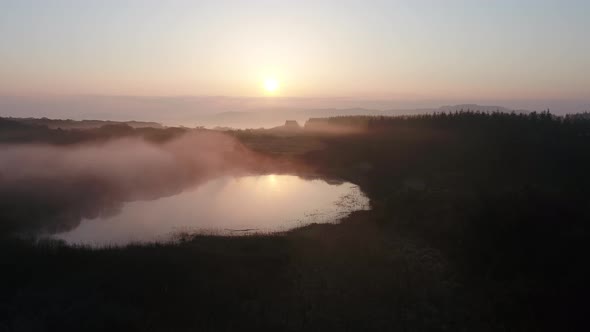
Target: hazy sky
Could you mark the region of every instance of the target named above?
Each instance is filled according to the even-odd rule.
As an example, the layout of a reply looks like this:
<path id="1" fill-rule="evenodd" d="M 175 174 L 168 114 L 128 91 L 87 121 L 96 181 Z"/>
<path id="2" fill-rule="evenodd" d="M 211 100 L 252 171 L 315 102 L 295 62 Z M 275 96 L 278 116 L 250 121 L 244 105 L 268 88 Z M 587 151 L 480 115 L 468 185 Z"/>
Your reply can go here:
<path id="1" fill-rule="evenodd" d="M 262 81 L 268 77 L 275 77 L 281 83 L 280 96 L 323 97 L 340 96 L 366 98 L 459 98 L 506 99 L 517 98 L 590 99 L 590 0 L 433 1 L 218 1 L 106 1 L 0 0 L 0 95 L 53 94 L 188 95 L 262 96 Z"/>

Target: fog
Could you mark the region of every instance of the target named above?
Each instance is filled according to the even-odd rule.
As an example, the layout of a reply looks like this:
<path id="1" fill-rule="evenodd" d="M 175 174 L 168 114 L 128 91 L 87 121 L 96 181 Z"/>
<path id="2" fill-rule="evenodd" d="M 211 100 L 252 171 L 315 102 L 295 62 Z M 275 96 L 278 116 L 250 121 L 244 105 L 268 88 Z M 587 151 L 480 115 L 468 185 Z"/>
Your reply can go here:
<path id="1" fill-rule="evenodd" d="M 138 138 L 117 139 L 101 143 L 89 143 L 66 146 L 34 145 L 4 145 L 0 147 L 0 226 L 1 232 L 35 232 L 40 230 L 51 232 L 66 230 L 76 226 L 81 219 L 116 213 L 123 202 L 141 199 L 147 199 L 165 196 L 180 192 L 187 186 L 215 177 L 228 174 L 242 174 L 265 171 L 274 167 L 272 161 L 254 154 L 230 136 L 213 132 L 199 132 L 187 134 L 164 144 L 153 144 Z"/>

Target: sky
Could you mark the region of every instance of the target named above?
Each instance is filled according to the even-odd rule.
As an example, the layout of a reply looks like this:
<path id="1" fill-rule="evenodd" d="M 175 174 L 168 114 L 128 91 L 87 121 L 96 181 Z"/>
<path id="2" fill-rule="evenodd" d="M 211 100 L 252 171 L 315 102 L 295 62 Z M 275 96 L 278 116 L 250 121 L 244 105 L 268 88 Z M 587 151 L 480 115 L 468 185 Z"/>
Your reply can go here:
<path id="1" fill-rule="evenodd" d="M 0 96 L 68 95 L 189 96 L 271 97 L 263 82 L 271 77 L 280 83 L 280 89 L 271 94 L 276 97 L 335 97 L 379 99 L 525 100 L 540 99 L 590 101 L 590 45 L 587 34 L 590 30 L 590 0 L 512 0 L 478 1 L 474 0 L 304 1 L 216 1 L 46 0 L 0 0 Z"/>

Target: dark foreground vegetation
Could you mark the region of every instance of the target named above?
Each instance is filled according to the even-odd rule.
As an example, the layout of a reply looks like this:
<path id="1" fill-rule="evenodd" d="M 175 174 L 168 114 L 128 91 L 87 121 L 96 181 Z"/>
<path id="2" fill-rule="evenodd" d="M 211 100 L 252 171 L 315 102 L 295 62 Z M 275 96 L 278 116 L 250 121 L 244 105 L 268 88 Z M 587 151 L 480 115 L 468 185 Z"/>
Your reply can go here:
<path id="1" fill-rule="evenodd" d="M 371 199 L 372 210 L 355 213 L 337 225 L 313 225 L 279 235 L 234 237 L 185 236 L 176 244 L 97 249 L 67 247 L 60 243 L 44 241 L 35 244 L 5 236 L 0 243 L 1 278 L 0 289 L 0 331 L 102 331 L 106 330 L 147 331 L 231 331 L 241 329 L 284 331 L 586 331 L 588 288 L 587 255 L 590 244 L 590 121 L 585 117 L 555 117 L 548 113 L 513 114 L 462 112 L 458 113 L 389 118 L 353 117 L 312 120 L 301 131 L 237 131 L 229 133 L 251 149 L 294 166 L 280 170 L 297 173 L 303 169 L 328 177 L 336 177 L 358 184 Z M 183 134 L 187 129 L 136 129 L 119 126 L 81 131 L 61 131 L 0 121 L 2 142 L 47 142 L 62 144 L 138 135 L 159 143 Z"/>

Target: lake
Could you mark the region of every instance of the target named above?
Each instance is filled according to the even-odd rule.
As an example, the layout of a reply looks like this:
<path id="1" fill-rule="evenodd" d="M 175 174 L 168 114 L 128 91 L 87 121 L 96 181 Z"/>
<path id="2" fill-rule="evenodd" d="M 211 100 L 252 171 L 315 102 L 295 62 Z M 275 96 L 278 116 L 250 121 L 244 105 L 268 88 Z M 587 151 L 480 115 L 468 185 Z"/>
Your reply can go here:
<path id="1" fill-rule="evenodd" d="M 197 233 L 228 235 L 281 232 L 311 223 L 326 223 L 335 222 L 354 211 L 369 209 L 369 200 L 356 185 L 346 182 L 329 182 L 317 179 L 310 180 L 290 175 L 265 175 L 261 176 L 221 177 L 188 189 L 176 195 L 147 201 L 135 201 L 125 203 L 117 214 L 82 220 L 79 226 L 69 231 L 52 235 L 53 238 L 63 240 L 69 244 L 96 246 L 121 245 L 138 242 L 163 242 L 172 240 L 180 234 Z"/>

